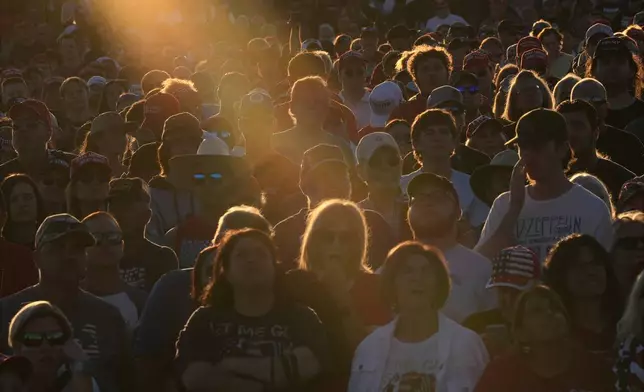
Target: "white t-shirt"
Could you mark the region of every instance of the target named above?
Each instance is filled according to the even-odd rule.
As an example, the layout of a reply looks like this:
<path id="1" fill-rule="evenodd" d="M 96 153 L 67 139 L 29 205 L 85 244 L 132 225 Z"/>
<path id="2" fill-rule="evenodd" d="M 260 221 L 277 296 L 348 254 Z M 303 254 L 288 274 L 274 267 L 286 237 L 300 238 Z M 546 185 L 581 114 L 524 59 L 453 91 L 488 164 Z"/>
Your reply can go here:
<path id="1" fill-rule="evenodd" d="M 423 342 L 413 343 L 408 343 L 402 342 L 394 337 L 391 341 L 390 347 L 385 369 L 379 390 L 383 392 L 414 391 L 435 391 L 436 387 L 436 375 L 440 369 L 440 361 L 438 351 L 438 334 L 435 334 Z M 422 386 L 427 386 L 427 388 L 422 388 Z"/>
<path id="2" fill-rule="evenodd" d="M 487 216 L 488 210 L 487 206 L 474 195 L 469 182 L 470 176 L 462 172 L 458 171 L 452 169 L 450 180 L 452 183 L 458 195 L 460 206 L 465 217 L 469 221 L 472 226 L 477 227 L 482 224 Z M 422 168 L 401 177 L 401 190 L 406 195 L 408 186 L 413 178 L 422 173 Z"/>
<path id="3" fill-rule="evenodd" d="M 136 307 L 129 297 L 124 291 L 120 293 L 101 297 L 100 298 L 116 307 L 120 312 L 126 324 L 128 330 L 133 331 L 136 326 L 138 322 L 138 312 Z"/>
<path id="4" fill-rule="evenodd" d="M 451 291 L 447 301 L 441 311 L 453 320 L 460 323 L 473 314 L 497 308 L 497 300 L 495 291 L 485 289 L 492 272 L 492 264 L 487 258 L 459 244 L 443 252 L 448 267 L 452 285 Z"/>
<path id="5" fill-rule="evenodd" d="M 430 32 L 435 32 L 439 26 L 444 25 L 448 25 L 450 26 L 456 23 L 460 23 L 466 25 L 470 25 L 460 16 L 450 13 L 446 18 L 442 19 L 436 16 L 432 18 L 427 21 L 425 29 Z"/>
<path id="6" fill-rule="evenodd" d="M 539 259 L 543 262 L 551 248 L 561 239 L 571 234 L 577 233 L 590 235 L 594 237 L 608 250 L 612 244 L 613 234 L 611 216 L 605 203 L 600 199 L 579 185 L 573 185 L 569 191 L 554 199 L 539 201 L 531 198 L 526 186 L 525 204 L 519 216 L 515 230 L 515 234 L 518 244 L 533 250 Z M 481 246 L 495 233 L 509 208 L 510 196 L 508 191 L 500 195 L 494 202 L 484 227 L 477 247 Z"/>
<path id="7" fill-rule="evenodd" d="M 366 126 L 370 125 L 371 117 L 371 107 L 369 102 L 370 96 L 370 91 L 366 90 L 363 96 L 360 101 L 354 102 L 348 101 L 343 95 L 341 91 L 339 96 L 342 100 L 344 105 L 348 107 L 353 113 L 356 119 L 357 128 L 361 129 Z"/>

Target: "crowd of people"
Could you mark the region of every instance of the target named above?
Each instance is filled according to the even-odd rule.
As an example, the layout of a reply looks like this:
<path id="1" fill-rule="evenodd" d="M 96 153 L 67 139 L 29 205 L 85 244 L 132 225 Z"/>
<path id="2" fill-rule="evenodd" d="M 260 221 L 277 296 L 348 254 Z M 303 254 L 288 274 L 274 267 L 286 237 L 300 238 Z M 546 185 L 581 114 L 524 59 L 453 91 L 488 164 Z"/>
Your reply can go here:
<path id="1" fill-rule="evenodd" d="M 636 392 L 644 389 L 644 1 L 640 0 L 230 0 L 166 1 L 28 0 L 0 5 L 0 392 L 259 391 L 437 392 Z"/>

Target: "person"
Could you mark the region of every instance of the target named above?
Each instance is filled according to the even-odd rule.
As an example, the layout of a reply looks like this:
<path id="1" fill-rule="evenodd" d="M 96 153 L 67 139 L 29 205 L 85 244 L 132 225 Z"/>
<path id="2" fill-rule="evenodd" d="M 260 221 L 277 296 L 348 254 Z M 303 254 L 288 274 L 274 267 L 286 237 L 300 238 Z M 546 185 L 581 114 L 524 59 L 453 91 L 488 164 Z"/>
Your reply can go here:
<path id="1" fill-rule="evenodd" d="M 573 63 L 573 68 L 576 74 L 583 75 L 586 73 L 587 64 L 588 60 L 593 58 L 595 52 L 599 41 L 605 38 L 612 37 L 614 33 L 613 29 L 609 25 L 601 23 L 595 23 L 588 28 L 585 34 L 585 37 L 583 43 L 582 52 L 578 54 Z"/>
<path id="2" fill-rule="evenodd" d="M 123 159 L 126 155 L 128 151 L 128 138 L 125 121 L 117 112 L 109 111 L 100 114 L 92 120 L 91 127 L 84 140 L 80 153 L 93 152 L 101 155 L 107 158 L 114 177 L 119 177 L 127 170 L 123 163 Z"/>
<path id="3" fill-rule="evenodd" d="M 605 184 L 597 177 L 591 174 L 583 172 L 580 172 L 570 176 L 570 180 L 573 184 L 577 184 L 588 190 L 603 201 L 608 206 L 611 217 L 615 217 L 615 206 L 611 198 L 611 194 Z"/>
<path id="4" fill-rule="evenodd" d="M 517 122 L 521 116 L 536 108 L 554 109 L 554 100 L 551 92 L 546 82 L 532 71 L 526 70 L 521 70 L 512 81 L 508 92 L 507 99 L 502 117 L 505 120 L 511 123 Z M 506 135 L 514 138 L 514 130 L 507 130 Z"/>
<path id="5" fill-rule="evenodd" d="M 485 346 L 477 335 L 444 315 L 442 309 L 449 295 L 451 285 L 449 272 L 440 250 L 418 242 L 405 242 L 392 249 L 387 258 L 382 275 L 384 296 L 397 314 L 396 320 L 375 330 L 362 341 L 354 354 L 351 377 L 347 392 L 356 392 L 376 390 L 390 391 L 397 390 L 470 390 L 474 388 L 489 360 Z"/>
<path id="6" fill-rule="evenodd" d="M 450 179 L 457 191 L 459 204 L 463 211 L 464 219 L 468 221 L 471 226 L 476 227 L 484 221 L 488 210 L 480 203 L 476 201 L 469 184 L 469 175 L 452 168 L 451 158 L 458 143 L 458 133 L 454 118 L 449 112 L 439 109 L 429 109 L 417 117 L 412 126 L 411 137 L 414 157 L 421 164 L 421 168 L 409 174 L 402 176 L 401 181 L 401 188 L 404 194 L 408 194 L 408 185 L 415 177 L 423 173 L 432 173 Z"/>
<path id="7" fill-rule="evenodd" d="M 88 356 L 74 339 L 72 325 L 61 309 L 47 301 L 35 301 L 24 306 L 13 318 L 9 326 L 8 337 L 8 344 L 18 357 L 27 359 L 31 369 L 31 374 L 27 381 L 27 391 L 42 392 L 53 390 L 60 390 L 64 392 L 91 392 L 98 388 L 96 381 L 89 372 Z"/>
<path id="8" fill-rule="evenodd" d="M 166 72 L 161 70 L 153 69 L 144 74 L 141 80 L 141 87 L 143 95 L 147 95 L 151 91 L 158 88 L 162 87 L 164 81 L 172 77 Z"/>
<path id="9" fill-rule="evenodd" d="M 580 77 L 576 75 L 571 73 L 566 75 L 558 81 L 553 90 L 554 101 L 555 107 L 565 101 L 570 100 L 574 100 L 571 97 L 571 92 L 573 88 L 581 79 Z"/>
<path id="10" fill-rule="evenodd" d="M 588 351 L 599 355 L 608 360 L 614 358 L 613 347 L 617 322 L 621 314 L 623 304 L 610 255 L 592 236 L 573 234 L 559 242 L 551 251 L 544 265 L 544 282 L 557 293 L 562 300 L 571 318 L 570 326 L 575 337 Z"/>
<path id="11" fill-rule="evenodd" d="M 178 100 L 172 95 L 164 93 L 158 93 L 144 100 L 143 107 L 143 111 L 144 119 L 134 136 L 139 147 L 148 143 L 157 142 L 162 140 L 162 134 L 164 130 L 164 125 L 166 120 L 175 115 L 180 113 L 180 105 Z"/>
<path id="12" fill-rule="evenodd" d="M 615 233 L 615 239 L 611 251 L 615 274 L 619 283 L 619 287 L 621 291 L 621 298 L 627 298 L 634 283 L 636 278 L 642 271 L 642 260 L 644 260 L 644 253 L 642 252 L 644 245 L 641 239 L 644 235 L 644 214 L 640 211 L 630 211 L 618 215 L 614 223 Z"/>
<path id="13" fill-rule="evenodd" d="M 308 214 L 320 204 L 326 200 L 338 198 L 348 199 L 353 191 L 349 177 L 349 170 L 341 150 L 335 146 L 327 144 L 320 144 L 305 152 L 299 174 L 300 188 L 307 199 L 307 205 L 297 213 L 282 221 L 275 226 L 275 242 L 281 262 L 287 270 L 296 268 L 301 245 L 301 238 L 305 231 Z M 380 214 L 366 209 L 365 214 L 373 240 L 368 249 L 368 262 L 376 265 L 380 265 L 394 241 L 391 228 Z"/>
<path id="14" fill-rule="evenodd" d="M 616 377 L 616 386 L 615 390 L 619 392 L 625 392 L 630 391 L 642 386 L 644 383 L 644 377 L 642 374 L 642 363 L 639 354 L 644 349 L 643 344 L 644 336 L 642 336 L 642 312 L 641 299 L 644 294 L 644 274 L 639 274 L 631 291 L 627 301 L 623 315 L 617 325 L 617 329 L 616 340 L 618 344 L 617 358 L 613 369 Z"/>
<path id="15" fill-rule="evenodd" d="M 27 390 L 27 387 L 33 371 L 33 368 L 30 361 L 26 357 L 12 356 L 8 356 L 0 354 L 0 387 L 3 391 L 12 392 L 23 392 Z"/>
<path id="16" fill-rule="evenodd" d="M 400 150 L 401 156 L 405 157 L 412 152 L 411 135 L 411 125 L 404 120 L 391 120 L 385 125 L 384 131 L 392 136 L 396 141 Z M 405 167 L 403 169 L 403 173 L 407 175 L 407 173 Z M 410 170 L 409 172 L 414 171 Z"/>
<path id="17" fill-rule="evenodd" d="M 601 200 L 585 189 L 570 182 L 563 171 L 569 165 L 570 149 L 567 124 L 565 118 L 560 114 L 550 109 L 535 109 L 522 116 L 516 124 L 516 138 L 509 142 L 518 144 L 521 160 L 515 165 L 510 184 L 510 191 L 499 196 L 494 202 L 488 216 L 479 241 L 475 249 L 480 253 L 491 258 L 504 248 L 515 245 L 522 245 L 530 249 L 543 261 L 551 248 L 562 238 L 573 233 L 588 234 L 594 236 L 608 250 L 612 242 L 613 232 L 611 225 L 611 217 L 607 207 Z M 558 217 L 550 224 L 544 224 L 545 217 Z M 526 186 L 526 174 L 532 182 Z"/>
<path id="18" fill-rule="evenodd" d="M 258 230 L 247 229 L 228 233 L 220 244 L 213 272 L 213 279 L 201 300 L 203 305 L 193 313 L 178 339 L 176 360 L 182 384 L 187 390 L 211 389 L 224 387 L 233 390 L 252 390 L 266 386 L 278 391 L 298 387 L 305 387 L 307 383 L 324 374 L 329 365 L 328 353 L 323 328 L 315 313 L 311 309 L 293 304 L 281 296 L 275 248 L 269 236 Z M 265 333 L 254 333 L 259 328 L 264 328 Z"/>
<path id="19" fill-rule="evenodd" d="M 357 122 L 358 130 L 370 124 L 371 110 L 369 97 L 371 92 L 366 88 L 366 76 L 367 64 L 366 60 L 360 52 L 349 51 L 343 54 L 339 59 L 337 64 L 339 77 L 342 88 L 338 95 L 342 101 L 353 113 Z"/>
<path id="20" fill-rule="evenodd" d="M 142 383 L 147 386 L 147 390 L 158 390 L 167 382 L 175 383 L 172 377 L 159 377 L 160 374 L 171 374 L 172 362 L 175 355 L 175 344 L 179 333 L 198 306 L 201 298 L 212 278 L 213 260 L 219 243 L 228 231 L 247 229 L 259 230 L 272 236 L 272 227 L 256 208 L 247 206 L 230 208 L 220 219 L 217 232 L 213 238 L 214 244 L 203 250 L 197 258 L 194 268 L 172 271 L 161 277 L 150 294 L 139 323 L 133 346 L 135 355 L 138 360 L 138 371 L 141 375 Z"/>
<path id="21" fill-rule="evenodd" d="M 444 25 L 451 26 L 457 24 L 468 25 L 468 22 L 459 15 L 452 14 L 450 8 L 449 3 L 445 0 L 433 0 L 434 6 L 435 16 L 426 21 L 425 30 L 429 32 L 433 32 L 437 31 L 438 27 Z"/>
<path id="22" fill-rule="evenodd" d="M 569 142 L 575 159 L 570 168 L 569 173 L 586 172 L 597 176 L 608 187 L 610 194 L 614 196 L 614 201 L 618 197 L 620 189 L 625 182 L 633 178 L 635 174 L 617 163 L 599 156 L 596 147 L 596 142 L 599 132 L 596 111 L 592 105 L 585 101 L 577 100 L 575 101 L 565 101 L 557 107 L 556 111 L 564 116 L 568 126 Z"/>
<path id="23" fill-rule="evenodd" d="M 493 65 L 487 52 L 477 49 L 467 53 L 463 59 L 462 71 L 471 74 L 464 78 L 464 86 L 478 86 L 478 92 L 480 95 L 469 93 L 472 95 L 471 100 L 468 99 L 466 103 L 472 111 L 469 115 L 468 121 L 475 118 L 478 111 L 486 111 L 485 105 L 486 101 L 493 98 Z M 451 84 L 456 87 L 462 85 L 459 79 L 463 79 L 466 74 L 456 75 L 452 74 Z M 472 110 L 476 107 L 477 111 Z"/>
<path id="24" fill-rule="evenodd" d="M 90 351 L 94 354 L 89 358 L 87 367 L 83 366 L 96 381 L 101 391 L 133 391 L 132 359 L 129 350 L 126 328 L 119 311 L 111 305 L 79 288 L 80 281 L 83 279 L 87 248 L 95 244 L 94 239 L 82 223 L 69 214 L 60 214 L 47 217 L 40 226 L 36 234 L 34 258 L 39 271 L 39 283 L 0 300 L 0 315 L 4 339 L 0 341 L 1 350 L 6 353 L 9 324 L 25 303 L 46 300 L 59 307 L 68 318 L 73 327 L 73 337 L 85 351 Z"/>
<path id="25" fill-rule="evenodd" d="M 491 309 L 496 306 L 496 298 L 494 293 L 485 290 L 485 286 L 492 273 L 492 266 L 489 260 L 475 252 L 459 244 L 458 222 L 461 217 L 461 211 L 457 191 L 450 181 L 444 177 L 431 173 L 423 173 L 416 176 L 409 184 L 407 191 L 409 198 L 409 207 L 407 219 L 415 241 L 434 246 L 442 251 L 448 266 L 453 284 L 450 294 L 443 308 L 443 313 L 455 321 L 460 323 L 472 314 Z M 425 217 L 434 216 L 431 220 Z"/>
<path id="26" fill-rule="evenodd" d="M 48 150 L 47 143 L 52 138 L 53 130 L 51 124 L 51 117 L 47 108 L 41 101 L 27 100 L 12 106 L 8 114 L 13 123 L 12 134 L 11 138 L 17 157 L 0 165 L 0 178 L 3 179 L 13 173 L 24 173 L 29 175 L 37 183 L 49 169 L 49 159 L 52 155 L 69 163 L 74 158 L 73 154 Z"/>
<path id="27" fill-rule="evenodd" d="M 396 83 L 388 80 L 381 83 L 374 87 L 369 95 L 370 119 L 368 124 L 358 131 L 358 136 L 361 138 L 370 133 L 383 131 L 387 125 L 390 115 L 404 100 L 402 91 Z"/>
<path id="28" fill-rule="evenodd" d="M 126 173 L 124 173 L 124 177 L 129 178 L 141 178 L 146 184 L 155 177 L 160 175 L 160 168 L 157 159 L 159 143 L 151 142 L 152 143 L 145 144 L 137 148 L 130 157 Z"/>
<path id="29" fill-rule="evenodd" d="M 486 116 L 479 116 L 468 124 L 466 134 L 467 139 L 465 145 L 478 151 L 485 153 L 488 157 L 492 158 L 506 149 L 505 143 L 508 141 L 503 131 L 503 124 L 497 119 Z"/>
<path id="30" fill-rule="evenodd" d="M 638 175 L 644 174 L 644 163 L 642 159 L 644 155 L 644 147 L 641 141 L 634 135 L 621 129 L 616 128 L 606 123 L 606 119 L 608 114 L 608 96 L 605 88 L 597 79 L 586 78 L 579 81 L 572 89 L 570 99 L 573 100 L 582 100 L 591 104 L 595 107 L 598 119 L 599 134 L 596 143 L 597 150 L 601 153 L 611 157 L 612 160 L 630 170 Z"/>
<path id="31" fill-rule="evenodd" d="M 246 76 L 237 72 L 229 72 L 222 76 L 217 91 L 217 96 L 220 102 L 220 106 L 219 115 L 229 121 L 234 126 L 234 130 L 237 131 L 237 123 L 236 125 L 237 112 L 236 108 L 241 100 L 250 90 L 250 82 Z"/>
<path id="32" fill-rule="evenodd" d="M 474 74 L 467 71 L 454 71 L 450 80 L 450 84 L 460 92 L 463 98 L 464 113 L 465 115 L 464 124 L 468 124 L 481 115 L 481 111 L 485 111 L 484 106 L 485 97 L 481 94 L 481 90 L 479 86 L 479 78 Z"/>
<path id="33" fill-rule="evenodd" d="M 107 81 L 102 92 L 101 102 L 99 109 L 99 114 L 107 112 L 112 112 L 117 110 L 117 104 L 119 97 L 123 94 L 127 92 L 127 80 L 122 80 L 115 79 Z"/>
<path id="34" fill-rule="evenodd" d="M 606 88 L 608 105 L 608 112 L 606 116 L 606 123 L 620 129 L 624 129 L 628 124 L 641 117 L 644 109 L 644 102 L 637 98 L 640 94 L 641 85 L 638 80 L 642 72 L 641 66 L 629 49 L 625 38 L 615 37 L 602 38 L 599 42 L 592 58 L 588 63 L 586 76 L 595 78 Z"/>
<path id="35" fill-rule="evenodd" d="M 74 76 L 66 79 L 60 86 L 60 95 L 63 99 L 62 103 L 63 107 L 59 121 L 62 132 L 56 136 L 56 148 L 66 151 L 74 151 L 74 139 L 76 131 L 85 123 L 93 118 L 89 107 L 88 90 L 87 86 L 84 80 L 78 77 Z"/>
<path id="36" fill-rule="evenodd" d="M 620 195 L 615 205 L 617 214 L 634 211 L 644 211 L 644 177 L 639 176 L 625 183 L 620 191 Z"/>
<path id="37" fill-rule="evenodd" d="M 510 149 L 506 149 L 498 154 L 491 160 L 490 164 L 482 166 L 476 169 L 470 177 L 470 185 L 475 196 L 490 208 L 493 204 L 494 200 L 500 195 L 509 190 L 510 180 L 513 168 L 520 159 L 517 152 Z"/>
<path id="38" fill-rule="evenodd" d="M 170 78 L 163 82 L 160 92 L 172 95 L 176 98 L 179 103 L 180 108 L 180 112 L 189 113 L 195 117 L 200 116 L 202 112 L 199 99 L 199 95 L 192 81 L 178 78 Z"/>
<path id="39" fill-rule="evenodd" d="M 574 58 L 569 53 L 562 52 L 564 36 L 555 28 L 553 27 L 545 27 L 537 36 L 548 55 L 548 76 L 558 79 L 562 79 L 571 69 Z"/>
<path id="40" fill-rule="evenodd" d="M 67 211 L 74 216 L 81 219 L 96 211 L 105 211 L 109 188 L 109 183 L 111 176 L 111 169 L 108 159 L 101 155 L 92 152 L 88 152 L 80 155 L 72 160 L 70 172 L 70 181 L 66 192 L 67 198 Z"/>
<path id="41" fill-rule="evenodd" d="M 89 105 L 91 112 L 95 115 L 99 114 L 99 107 L 101 106 L 103 93 L 107 81 L 104 77 L 100 76 L 93 76 L 88 79 L 86 84 L 88 88 L 88 99 Z"/>
<path id="42" fill-rule="evenodd" d="M 1 96 L 2 110 L 7 111 L 15 104 L 27 99 L 30 98 L 30 95 L 28 87 L 24 79 L 16 76 L 3 79 L 1 86 Z"/>
<path id="43" fill-rule="evenodd" d="M 513 325 L 514 349 L 505 355 L 491 361 L 481 377 L 474 391 L 479 392 L 506 390 L 517 391 L 547 390 L 558 391 L 581 390 L 612 390 L 612 376 L 608 366 L 589 352 L 575 345 L 569 315 L 557 294 L 546 286 L 538 285 L 521 294 L 517 300 Z"/>
<path id="44" fill-rule="evenodd" d="M 29 176 L 22 174 L 11 174 L 0 185 L 0 191 L 4 200 L 7 202 L 6 219 L 2 228 L 2 235 L 7 241 L 33 249 L 34 239 L 37 228 L 44 219 L 46 215 L 44 208 L 44 204 L 37 186 Z"/>
<path id="45" fill-rule="evenodd" d="M 95 295 L 116 307 L 120 312 L 129 330 L 133 331 L 138 322 L 139 316 L 144 306 L 147 296 L 145 292 L 137 288 L 129 286 L 121 277 L 119 269 L 119 263 L 123 256 L 123 235 L 117 221 L 108 213 L 101 210 L 85 217 L 81 222 L 86 226 L 91 234 L 96 239 L 96 244 L 87 250 L 88 258 L 86 276 L 82 284 L 83 289 Z"/>
<path id="46" fill-rule="evenodd" d="M 482 40 L 479 49 L 486 52 L 493 67 L 496 67 L 497 65 L 502 66 L 505 59 L 505 53 L 503 45 L 499 38 L 495 37 L 496 33 L 495 31 L 493 35 Z"/>

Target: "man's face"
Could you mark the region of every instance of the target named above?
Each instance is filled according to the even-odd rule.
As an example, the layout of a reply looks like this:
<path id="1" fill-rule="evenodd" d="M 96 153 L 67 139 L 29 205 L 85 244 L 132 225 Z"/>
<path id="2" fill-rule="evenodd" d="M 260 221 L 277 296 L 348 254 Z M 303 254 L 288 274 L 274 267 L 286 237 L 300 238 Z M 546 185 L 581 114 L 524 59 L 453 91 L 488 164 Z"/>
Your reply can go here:
<path id="1" fill-rule="evenodd" d="M 342 68 L 341 77 L 342 86 L 344 90 L 358 91 L 364 89 L 366 82 L 366 69 L 364 65 L 360 64 L 348 64 Z"/>
<path id="2" fill-rule="evenodd" d="M 454 199 L 451 193 L 441 189 L 428 186 L 427 189 L 420 190 L 411 199 L 408 214 L 408 221 L 413 232 L 416 238 L 443 236 L 451 229 L 458 219 L 459 214 L 458 207 L 458 201 Z"/>
<path id="3" fill-rule="evenodd" d="M 323 89 L 318 89 L 292 98 L 291 105 L 291 110 L 297 118 L 298 124 L 306 124 L 310 126 L 322 126 L 327 116 L 329 108 L 329 101 L 328 92 Z"/>
<path id="4" fill-rule="evenodd" d="M 568 129 L 570 146 L 577 156 L 583 156 L 591 153 L 595 145 L 597 134 L 597 129 L 592 129 L 586 115 L 582 112 L 573 112 L 571 113 L 562 113 L 566 121 Z"/>
<path id="5" fill-rule="evenodd" d="M 474 84 L 466 82 L 462 82 L 453 87 L 460 91 L 463 97 L 463 103 L 465 107 L 471 110 L 474 110 L 481 106 L 482 100 L 478 84 Z"/>
<path id="6" fill-rule="evenodd" d="M 422 154 L 423 159 L 430 158 L 438 158 L 449 159 L 453 152 L 456 146 L 455 140 L 449 127 L 445 125 L 435 125 L 423 130 L 414 146 L 414 149 Z"/>
<path id="7" fill-rule="evenodd" d="M 551 55 L 554 54 L 558 54 L 561 49 L 561 43 L 558 39 L 556 35 L 552 34 L 547 34 L 544 38 L 543 36 L 542 44 L 547 53 Z"/>
<path id="8" fill-rule="evenodd" d="M 469 146 L 482 152 L 492 158 L 497 154 L 505 149 L 504 145 L 506 141 L 505 138 L 500 130 L 492 128 L 488 126 L 482 126 L 470 139 L 468 146 Z"/>
<path id="9" fill-rule="evenodd" d="M 75 39 L 71 38 L 63 38 L 60 43 L 59 50 L 61 57 L 62 62 L 65 66 L 72 67 L 77 66 L 80 62 L 80 57 L 79 53 L 78 46 Z"/>
<path id="10" fill-rule="evenodd" d="M 28 86 L 24 83 L 17 83 L 13 83 L 5 84 L 2 90 L 2 102 L 4 106 L 6 106 L 19 100 L 27 100 L 30 96 Z"/>
<path id="11" fill-rule="evenodd" d="M 46 123 L 40 120 L 35 116 L 22 116 L 14 119 L 12 138 L 13 148 L 19 153 L 27 153 L 31 151 L 40 151 L 45 147 L 51 137 L 51 131 Z"/>
<path id="12" fill-rule="evenodd" d="M 135 200 L 120 198 L 116 198 L 109 201 L 109 211 L 117 221 L 125 236 L 142 236 L 151 215 L 149 204 L 149 202 L 142 200 Z"/>
<path id="13" fill-rule="evenodd" d="M 384 146 L 376 150 L 372 155 L 368 162 L 362 163 L 360 168 L 367 183 L 372 187 L 387 189 L 398 189 L 402 172 L 402 160 L 397 150 L 388 146 Z"/>
<path id="14" fill-rule="evenodd" d="M 526 172 L 530 179 L 537 181 L 543 181 L 552 177 L 554 173 L 563 171 L 562 164 L 567 152 L 564 147 L 569 148 L 567 143 L 558 145 L 552 140 L 544 143 L 523 144 L 519 140 L 519 154 L 525 163 Z"/>
<path id="15" fill-rule="evenodd" d="M 366 58 L 372 58 L 375 54 L 377 52 L 378 44 L 378 39 L 375 37 L 365 37 L 361 39 L 363 53 Z"/>
<path id="16" fill-rule="evenodd" d="M 436 88 L 448 84 L 449 72 L 441 60 L 436 58 L 429 58 L 417 64 L 416 75 L 416 83 L 420 90 L 426 94 L 428 94 Z"/>
<path id="17" fill-rule="evenodd" d="M 66 107 L 69 108 L 79 110 L 83 110 L 87 107 L 88 103 L 88 93 L 86 88 L 78 83 L 72 83 L 67 85 L 64 91 L 63 96 L 63 100 Z"/>
<path id="18" fill-rule="evenodd" d="M 76 287 L 85 276 L 86 268 L 86 249 L 78 237 L 72 235 L 68 235 L 54 241 L 43 244 L 35 253 L 37 264 L 41 272 L 41 279 L 46 279 L 53 283 L 69 288 Z"/>
<path id="19" fill-rule="evenodd" d="M 505 52 L 502 47 L 496 44 L 488 44 L 481 49 L 485 50 L 488 54 L 488 56 L 490 60 L 494 65 L 499 64 L 502 62 Z"/>
<path id="20" fill-rule="evenodd" d="M 599 82 L 608 88 L 611 87 L 615 88 L 618 87 L 623 87 L 632 80 L 634 73 L 629 64 L 628 59 L 624 56 L 602 56 L 597 59 L 595 70 L 595 76 Z"/>
<path id="21" fill-rule="evenodd" d="M 309 173 L 307 181 L 310 185 L 307 190 L 308 196 L 319 201 L 338 198 L 343 199 L 348 199 L 351 192 L 351 188 L 348 171 L 345 165 L 340 163 L 330 162 L 321 165 Z"/>

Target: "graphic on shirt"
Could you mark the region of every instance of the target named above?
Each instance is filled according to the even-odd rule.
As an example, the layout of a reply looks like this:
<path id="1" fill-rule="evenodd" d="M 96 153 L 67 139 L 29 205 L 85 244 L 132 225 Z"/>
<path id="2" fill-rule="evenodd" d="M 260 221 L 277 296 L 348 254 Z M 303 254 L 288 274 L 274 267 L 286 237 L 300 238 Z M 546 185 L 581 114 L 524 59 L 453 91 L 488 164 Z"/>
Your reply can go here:
<path id="1" fill-rule="evenodd" d="M 140 289 L 144 289 L 145 287 L 146 273 L 146 269 L 142 267 L 135 267 L 133 268 L 121 269 L 120 271 L 122 280 L 129 285 Z"/>
<path id="2" fill-rule="evenodd" d="M 582 232 L 582 217 L 577 215 L 558 215 L 554 216 L 542 216 L 523 218 L 519 219 L 516 226 L 516 237 L 519 243 L 533 251 L 541 261 L 544 259 L 550 247 L 561 239 L 571 234 Z M 544 245 L 548 248 L 543 250 Z"/>
<path id="3" fill-rule="evenodd" d="M 255 326 L 247 326 L 242 324 L 230 323 L 212 323 L 210 327 L 212 332 L 216 338 L 222 338 L 218 355 L 221 358 L 234 356 L 249 357 L 271 357 L 280 355 L 291 352 L 293 348 L 293 344 L 290 338 L 289 327 L 279 324 Z"/>
<path id="4" fill-rule="evenodd" d="M 383 388 L 382 392 L 434 392 L 436 389 L 436 380 L 434 374 L 425 374 L 414 372 L 410 372 L 401 375 L 396 373 Z"/>
<path id="5" fill-rule="evenodd" d="M 79 343 L 85 352 L 91 359 L 95 359 L 100 357 L 100 351 L 98 341 L 97 333 L 97 329 L 95 325 L 91 324 L 85 324 L 81 329 L 80 333 L 77 336 L 78 343 Z"/>

